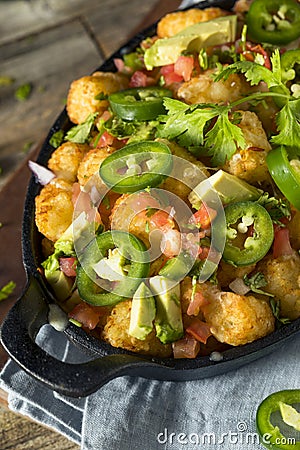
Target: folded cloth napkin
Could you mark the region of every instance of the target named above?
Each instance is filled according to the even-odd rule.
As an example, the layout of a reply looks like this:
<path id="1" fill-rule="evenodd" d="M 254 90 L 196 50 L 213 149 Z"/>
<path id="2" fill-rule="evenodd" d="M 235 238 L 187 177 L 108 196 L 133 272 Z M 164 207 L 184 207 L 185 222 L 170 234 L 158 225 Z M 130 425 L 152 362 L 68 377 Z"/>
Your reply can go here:
<path id="1" fill-rule="evenodd" d="M 9 405 L 12 410 L 28 416 L 39 422 L 52 428 L 80 445 L 83 450 L 125 450 L 188 449 L 201 448 L 208 450 L 223 448 L 227 450 L 252 450 L 261 449 L 255 429 L 255 416 L 258 405 L 268 395 L 279 390 L 299 388 L 300 360 L 300 335 L 297 335 L 276 352 L 237 370 L 212 378 L 188 382 L 161 382 L 132 377 L 124 377 L 113 380 L 96 392 L 85 399 L 71 399 L 55 393 L 26 374 L 12 361 L 8 362 L 0 375 L 0 387 L 8 392 Z M 56 332 L 50 325 L 44 325 L 38 336 L 38 344 L 48 352 L 59 359 L 71 362 L 82 362 L 88 359 L 84 353 L 67 341 L 64 334 Z"/>

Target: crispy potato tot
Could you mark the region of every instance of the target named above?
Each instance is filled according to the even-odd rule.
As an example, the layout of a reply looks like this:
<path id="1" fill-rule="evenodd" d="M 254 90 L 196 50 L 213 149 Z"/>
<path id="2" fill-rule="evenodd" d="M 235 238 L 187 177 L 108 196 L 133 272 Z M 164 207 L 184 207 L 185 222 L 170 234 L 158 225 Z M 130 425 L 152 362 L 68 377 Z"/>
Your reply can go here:
<path id="1" fill-rule="evenodd" d="M 212 8 L 214 7 L 202 10 L 194 8 L 186 11 L 182 11 L 170 13 L 163 17 L 159 22 L 157 28 L 157 34 L 159 38 L 165 38 L 173 36 L 181 31 L 186 28 L 199 22 L 203 22 L 211 20 L 218 17 L 223 16 L 228 14 L 227 12 L 218 8 Z"/>
<path id="2" fill-rule="evenodd" d="M 274 295 L 276 299 L 280 300 L 281 314 L 282 317 L 286 317 L 292 320 L 297 319 L 300 315 L 300 256 L 295 252 L 295 254 L 291 255 L 282 256 L 276 259 L 272 258 L 266 260 L 262 260 L 258 265 L 258 270 L 264 274 L 267 284 L 264 288 L 265 291 Z"/>
<path id="3" fill-rule="evenodd" d="M 97 72 L 92 76 L 86 76 L 72 82 L 69 91 L 67 99 L 67 111 L 70 119 L 74 124 L 79 124 L 85 121 L 89 114 L 97 112 L 102 113 L 107 109 L 108 104 L 108 100 L 99 100 L 95 97 L 100 94 L 108 95 L 119 90 L 124 89 L 128 87 L 128 78 L 120 73 L 101 72 Z"/>
<path id="4" fill-rule="evenodd" d="M 166 178 L 164 182 L 159 186 L 160 189 L 164 189 L 171 192 L 183 200 L 188 203 L 188 197 L 191 190 L 190 186 L 195 186 L 195 172 L 197 175 L 200 171 L 202 173 L 199 174 L 202 178 L 197 181 L 199 182 L 206 177 L 209 177 L 210 175 L 204 164 L 200 161 L 195 158 L 189 151 L 173 142 L 171 142 L 165 139 L 157 139 L 161 142 L 166 144 L 170 149 L 172 154 L 177 157 L 183 159 L 183 167 L 186 166 L 185 160 L 193 163 L 190 165 L 188 165 L 186 171 L 181 172 L 180 161 L 177 164 L 177 159 L 175 162 L 179 169 L 178 178 L 175 172 L 175 178 L 171 177 Z M 196 170 L 194 173 L 192 165 L 196 165 Z M 198 167 L 199 171 L 196 171 Z"/>
<path id="5" fill-rule="evenodd" d="M 78 144 L 70 142 L 65 142 L 53 152 L 49 161 L 48 164 L 49 169 L 53 171 L 57 177 L 61 178 L 69 182 L 75 182 L 77 178 L 77 174 L 78 168 L 84 156 L 90 149 L 89 145 L 83 144 Z"/>
<path id="6" fill-rule="evenodd" d="M 215 103 L 219 104 L 229 102 L 229 103 L 239 99 L 244 95 L 249 92 L 251 88 L 242 75 L 234 74 L 230 75 L 226 81 L 222 80 L 214 83 L 212 76 L 215 71 L 213 70 L 207 70 L 198 76 L 193 78 L 189 81 L 183 83 L 177 91 L 177 95 L 179 99 L 189 104 L 202 103 Z"/>
<path id="7" fill-rule="evenodd" d="M 115 148 L 108 146 L 101 148 L 96 148 L 89 151 L 84 157 L 80 163 L 78 168 L 77 177 L 79 182 L 82 187 L 85 186 L 92 176 L 95 182 L 97 187 L 98 183 L 102 183 L 99 176 L 99 168 L 103 160 L 113 152 L 115 151 Z"/>
<path id="8" fill-rule="evenodd" d="M 43 187 L 40 193 L 36 198 L 35 202 L 36 208 L 35 215 L 35 219 L 38 230 L 48 239 L 53 242 L 57 241 L 66 229 L 68 228 L 72 221 L 73 211 L 74 209 L 72 199 L 72 185 L 63 180 L 55 179 L 50 183 Z"/>
<path id="9" fill-rule="evenodd" d="M 154 330 L 147 336 L 145 340 L 140 340 L 133 337 L 128 334 L 132 300 L 127 300 L 121 302 L 114 307 L 107 321 L 102 334 L 103 339 L 108 342 L 113 346 L 123 348 L 130 351 L 144 354 L 148 354 L 159 357 L 170 357 L 172 353 L 171 344 L 162 344 L 156 336 Z"/>
<path id="10" fill-rule="evenodd" d="M 239 295 L 231 292 L 221 292 L 206 286 L 205 295 L 208 296 L 210 302 L 208 306 L 203 307 L 204 316 L 206 321 L 210 326 L 213 336 L 219 341 L 233 346 L 237 346 L 252 342 L 274 331 L 275 327 L 275 320 L 270 307 L 266 300 L 258 299 L 252 295 L 246 296 Z"/>
<path id="11" fill-rule="evenodd" d="M 252 184 L 265 181 L 270 181 L 270 177 L 266 162 L 266 158 L 267 154 L 271 148 L 264 130 L 260 121 L 255 113 L 248 111 L 238 111 L 242 118 L 238 126 L 242 129 L 246 144 L 245 149 L 239 149 L 232 157 L 229 161 L 227 161 L 223 168 L 230 173 Z"/>

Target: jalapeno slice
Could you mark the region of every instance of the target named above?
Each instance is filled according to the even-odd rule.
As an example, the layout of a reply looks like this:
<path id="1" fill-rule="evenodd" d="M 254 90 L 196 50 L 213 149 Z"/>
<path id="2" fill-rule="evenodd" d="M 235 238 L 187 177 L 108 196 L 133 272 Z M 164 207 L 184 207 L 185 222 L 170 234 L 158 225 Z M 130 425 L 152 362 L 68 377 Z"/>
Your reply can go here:
<path id="1" fill-rule="evenodd" d="M 154 120 L 158 115 L 166 113 L 163 103 L 163 97 L 172 97 L 172 92 L 168 89 L 160 87 L 140 87 L 138 88 L 134 88 L 121 91 L 111 94 L 108 98 L 112 111 L 119 117 L 124 120 L 133 121 L 131 120 L 141 121 Z"/>
<path id="2" fill-rule="evenodd" d="M 274 181 L 280 190 L 291 204 L 300 211 L 300 162 L 296 160 L 289 161 L 287 152 L 284 146 L 281 146 L 273 150 L 268 153 L 266 160 L 269 171 Z"/>
<path id="3" fill-rule="evenodd" d="M 99 170 L 100 176 L 104 183 L 114 191 L 120 193 L 130 193 L 150 187 L 156 187 L 168 176 L 172 169 L 172 155 L 167 145 L 154 141 L 140 141 L 128 145 L 108 156 L 102 163 Z"/>
<path id="4" fill-rule="evenodd" d="M 108 231 L 96 237 L 86 248 L 80 259 L 80 265 L 77 270 L 77 279 L 76 279 L 79 295 L 86 302 L 96 306 L 112 306 L 124 300 L 133 296 L 143 278 L 148 276 L 150 267 L 147 257 L 146 247 L 139 239 L 130 233 L 123 231 L 115 230 L 113 231 Z M 109 259 L 109 251 L 118 250 L 117 262 Z M 103 266 L 99 267 L 99 262 Z M 101 272 L 104 274 L 102 279 Z"/>
<path id="5" fill-rule="evenodd" d="M 257 203 L 248 201 L 229 204 L 225 209 L 225 216 L 227 227 L 225 235 L 226 239 L 223 254 L 223 259 L 237 266 L 246 266 L 256 262 L 263 258 L 269 250 L 273 242 L 274 234 L 272 219 L 264 207 Z"/>
<path id="6" fill-rule="evenodd" d="M 300 35 L 300 4 L 295 0 L 254 0 L 249 9 L 246 20 L 248 28 L 249 35 L 252 40 L 258 42 L 264 42 L 279 45 L 284 45 L 297 39 Z"/>
<path id="7" fill-rule="evenodd" d="M 260 442 L 267 448 L 273 449 L 300 450 L 300 440 L 294 437 L 296 434 L 291 426 L 285 424 L 284 420 L 280 419 L 279 413 L 281 403 L 292 406 L 300 403 L 300 390 L 284 390 L 272 394 L 265 399 L 260 405 L 257 411 L 256 418 L 256 424 L 257 430 L 261 438 Z"/>

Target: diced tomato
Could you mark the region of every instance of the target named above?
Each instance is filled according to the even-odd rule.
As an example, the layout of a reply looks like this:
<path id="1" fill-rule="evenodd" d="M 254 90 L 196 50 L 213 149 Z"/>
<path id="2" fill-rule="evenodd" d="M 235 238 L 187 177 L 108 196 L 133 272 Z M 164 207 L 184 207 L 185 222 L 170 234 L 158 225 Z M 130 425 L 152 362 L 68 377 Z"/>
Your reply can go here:
<path id="1" fill-rule="evenodd" d="M 108 225 L 109 217 L 117 199 L 121 196 L 113 191 L 109 191 L 104 197 L 102 200 L 98 209 L 99 212 L 102 220 L 105 225 Z"/>
<path id="2" fill-rule="evenodd" d="M 132 76 L 129 83 L 129 87 L 146 87 L 147 85 L 147 76 L 144 72 L 140 71 L 135 71 Z"/>
<path id="3" fill-rule="evenodd" d="M 112 117 L 112 113 L 109 111 L 107 110 L 103 112 L 99 119 L 100 120 L 102 120 L 106 122 L 108 120 Z"/>
<path id="4" fill-rule="evenodd" d="M 187 334 L 184 338 L 177 341 L 172 344 L 174 358 L 177 359 L 183 358 L 194 359 L 198 354 L 200 350 L 200 344 L 197 340 L 192 337 L 188 335 Z"/>
<path id="5" fill-rule="evenodd" d="M 179 83 L 183 81 L 183 77 L 182 76 L 175 73 L 176 72 L 172 72 L 164 75 L 165 84 L 168 86 L 174 83 Z"/>
<path id="6" fill-rule="evenodd" d="M 166 75 L 174 72 L 174 64 L 168 64 L 170 65 L 166 65 L 162 67 L 161 67 L 160 71 L 161 75 L 165 76 Z"/>
<path id="7" fill-rule="evenodd" d="M 286 255 L 290 255 L 294 253 L 294 251 L 291 246 L 290 241 L 289 233 L 289 229 L 285 227 L 281 227 L 275 224 L 274 231 L 273 256 L 275 258 Z"/>
<path id="8" fill-rule="evenodd" d="M 157 229 L 164 231 L 174 228 L 174 222 L 170 217 L 170 216 L 167 212 L 162 210 L 158 210 L 151 216 L 149 222 L 150 226 L 150 230 Z"/>
<path id="9" fill-rule="evenodd" d="M 193 296 L 192 297 L 187 310 L 187 315 L 198 315 L 202 306 L 205 306 L 209 304 L 209 302 L 204 296 L 202 293 L 203 292 L 195 292 Z"/>
<path id="10" fill-rule="evenodd" d="M 198 255 L 200 260 L 204 260 L 207 259 L 208 255 L 210 251 L 210 247 L 204 246 L 200 247 L 199 248 Z"/>
<path id="11" fill-rule="evenodd" d="M 174 65 L 174 70 L 175 74 L 176 74 L 183 77 L 184 81 L 189 81 L 191 78 L 192 73 L 194 66 L 194 58 L 191 56 L 180 56 L 177 60 Z"/>
<path id="12" fill-rule="evenodd" d="M 210 326 L 206 323 L 196 318 L 194 318 L 190 325 L 186 328 L 186 332 L 193 336 L 196 340 L 205 344 L 206 344 L 207 340 L 212 334 L 210 330 Z"/>
<path id="13" fill-rule="evenodd" d="M 217 212 L 213 209 L 207 206 L 206 204 L 202 203 L 202 204 L 199 210 L 195 213 L 194 213 L 192 221 L 193 222 L 197 225 L 199 225 L 201 229 L 208 229 L 211 225 L 212 221 L 216 218 Z"/>
<path id="14" fill-rule="evenodd" d="M 110 134 L 106 131 L 104 131 L 104 132 L 101 136 L 97 143 L 96 148 L 102 148 L 107 146 L 111 146 L 113 144 L 115 137 Z"/>
<path id="15" fill-rule="evenodd" d="M 70 277 L 74 277 L 76 276 L 77 258 L 75 257 L 60 257 L 59 260 L 60 269 L 66 276 Z"/>
<path id="16" fill-rule="evenodd" d="M 249 50 L 254 53 L 260 54 L 263 56 L 264 62 L 264 66 L 269 69 L 271 70 L 272 68 L 271 61 L 269 56 L 266 50 L 259 44 L 253 45 L 252 43 L 248 43 L 247 41 L 246 46 L 247 50 Z"/>
<path id="17" fill-rule="evenodd" d="M 80 303 L 74 307 L 72 311 L 68 313 L 69 318 L 74 319 L 80 323 L 85 327 L 91 330 L 96 327 L 100 319 L 100 317 L 107 313 L 107 307 L 95 307 L 91 306 L 86 303 Z"/>

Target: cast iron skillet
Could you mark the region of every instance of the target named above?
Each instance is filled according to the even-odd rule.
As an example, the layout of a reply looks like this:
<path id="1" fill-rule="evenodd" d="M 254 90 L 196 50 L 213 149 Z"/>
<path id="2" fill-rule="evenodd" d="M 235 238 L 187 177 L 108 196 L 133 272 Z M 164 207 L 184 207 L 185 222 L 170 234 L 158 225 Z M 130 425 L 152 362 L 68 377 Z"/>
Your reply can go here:
<path id="1" fill-rule="evenodd" d="M 1 328 L 1 340 L 4 347 L 14 361 L 28 373 L 54 390 L 63 394 L 74 397 L 88 396 L 113 378 L 125 375 L 140 376 L 146 378 L 161 380 L 182 381 L 194 380 L 221 374 L 262 357 L 277 349 L 300 330 L 300 319 L 299 319 L 267 336 L 252 343 L 239 347 L 231 348 L 223 352 L 223 360 L 219 362 L 210 361 L 209 356 L 201 356 L 192 360 L 157 359 L 140 356 L 124 350 L 115 348 L 87 334 L 81 329 L 70 323 L 65 331 L 68 338 L 95 358 L 89 362 L 81 364 L 71 364 L 62 362 L 49 355 L 35 343 L 35 338 L 40 328 L 48 322 L 48 305 L 55 300 L 37 269 L 43 258 L 41 254 L 41 237 L 36 228 L 34 218 L 34 201 L 41 188 L 32 177 L 29 185 L 25 204 L 22 235 L 23 259 L 28 281 L 24 293 L 8 314 Z M 156 27 L 154 25 L 136 36 L 104 63 L 99 69 L 103 71 L 115 71 L 113 59 L 134 50 L 141 40 L 154 34 Z M 53 125 L 37 159 L 38 163 L 46 165 L 52 151 L 49 140 L 53 133 L 60 129 L 67 130 L 71 125 L 65 109 Z M 229 10 L 235 3 L 231 0 L 218 0 L 216 1 L 204 1 L 198 7 L 218 6 Z"/>

